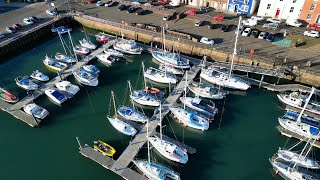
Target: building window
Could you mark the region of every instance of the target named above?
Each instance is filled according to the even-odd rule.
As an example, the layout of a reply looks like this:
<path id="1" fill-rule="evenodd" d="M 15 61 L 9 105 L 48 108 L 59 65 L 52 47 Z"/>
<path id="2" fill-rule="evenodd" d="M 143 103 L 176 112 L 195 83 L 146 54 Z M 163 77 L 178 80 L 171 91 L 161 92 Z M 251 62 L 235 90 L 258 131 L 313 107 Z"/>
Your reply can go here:
<path id="1" fill-rule="evenodd" d="M 249 6 L 243 5 L 242 4 L 241 9 L 242 11 L 247 12 L 249 10 Z"/>
<path id="2" fill-rule="evenodd" d="M 248 4 L 249 2 L 249 0 L 244 0 L 244 4 Z"/>
<path id="3" fill-rule="evenodd" d="M 232 0 L 233 3 L 237 2 L 237 0 Z"/>
<path id="4" fill-rule="evenodd" d="M 312 4 L 310 8 L 310 11 L 314 11 L 315 9 L 315 4 Z"/>
<path id="5" fill-rule="evenodd" d="M 268 4 L 267 7 L 267 9 L 270 9 L 271 5 L 272 4 Z"/>
<path id="6" fill-rule="evenodd" d="M 293 0 L 293 3 L 296 3 L 296 0 Z"/>
<path id="7" fill-rule="evenodd" d="M 312 15 L 313 14 L 308 14 L 306 19 L 309 20 L 311 19 Z"/>
<path id="8" fill-rule="evenodd" d="M 294 11 L 294 7 L 291 7 L 290 9 L 290 13 L 292 13 Z"/>

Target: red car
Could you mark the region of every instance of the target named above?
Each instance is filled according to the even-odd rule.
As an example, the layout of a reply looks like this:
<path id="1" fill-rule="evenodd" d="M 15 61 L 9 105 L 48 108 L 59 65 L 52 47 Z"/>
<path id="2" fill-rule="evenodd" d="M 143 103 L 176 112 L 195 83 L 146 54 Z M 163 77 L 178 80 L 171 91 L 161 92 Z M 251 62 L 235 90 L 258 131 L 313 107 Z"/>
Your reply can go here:
<path id="1" fill-rule="evenodd" d="M 158 1 L 159 5 L 166 5 L 167 3 L 167 1 L 160 0 Z"/>
<path id="2" fill-rule="evenodd" d="M 213 20 L 219 21 L 223 21 L 224 20 L 224 16 L 222 15 L 217 15 L 213 17 L 215 19 Z"/>
<path id="3" fill-rule="evenodd" d="M 315 23 L 313 24 L 309 24 L 308 23 L 307 28 L 316 30 L 320 29 L 320 23 Z"/>
<path id="4" fill-rule="evenodd" d="M 185 14 L 190 15 L 195 15 L 196 14 L 196 10 L 189 10 L 185 12 Z"/>

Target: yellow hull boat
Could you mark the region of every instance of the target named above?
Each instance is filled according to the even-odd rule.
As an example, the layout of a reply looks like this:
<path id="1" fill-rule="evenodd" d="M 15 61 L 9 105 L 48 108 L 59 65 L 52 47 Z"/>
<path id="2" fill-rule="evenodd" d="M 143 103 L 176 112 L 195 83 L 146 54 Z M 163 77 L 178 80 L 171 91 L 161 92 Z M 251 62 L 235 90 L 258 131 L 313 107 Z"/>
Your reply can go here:
<path id="1" fill-rule="evenodd" d="M 116 150 L 111 146 L 104 142 L 100 140 L 96 141 L 94 141 L 94 149 L 99 152 L 103 154 L 104 155 L 109 156 L 113 156 L 116 152 Z"/>

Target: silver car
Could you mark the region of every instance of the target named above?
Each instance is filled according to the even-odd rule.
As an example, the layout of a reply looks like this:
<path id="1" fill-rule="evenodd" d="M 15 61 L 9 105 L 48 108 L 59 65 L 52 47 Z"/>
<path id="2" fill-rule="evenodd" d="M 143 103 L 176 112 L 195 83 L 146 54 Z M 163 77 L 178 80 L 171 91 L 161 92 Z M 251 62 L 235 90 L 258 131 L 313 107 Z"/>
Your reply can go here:
<path id="1" fill-rule="evenodd" d="M 265 39 L 268 34 L 267 32 L 261 32 L 258 37 L 258 39 Z"/>

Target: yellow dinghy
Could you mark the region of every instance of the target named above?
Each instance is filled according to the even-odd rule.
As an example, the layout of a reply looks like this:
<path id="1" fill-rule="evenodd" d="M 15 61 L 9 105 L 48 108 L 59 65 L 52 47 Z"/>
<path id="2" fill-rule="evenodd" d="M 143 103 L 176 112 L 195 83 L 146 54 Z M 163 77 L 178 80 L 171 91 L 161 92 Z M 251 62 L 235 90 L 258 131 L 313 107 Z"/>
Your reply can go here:
<path id="1" fill-rule="evenodd" d="M 100 140 L 96 141 L 94 141 L 94 149 L 99 152 L 103 154 L 104 155 L 109 156 L 113 156 L 116 152 L 116 150 L 111 146 L 104 142 Z"/>

